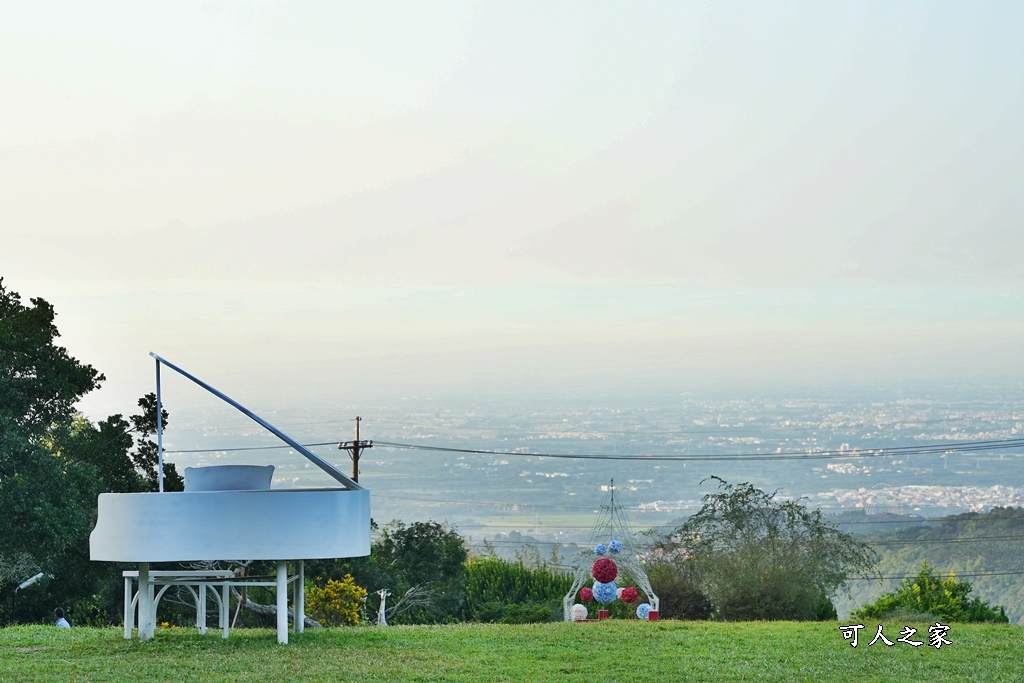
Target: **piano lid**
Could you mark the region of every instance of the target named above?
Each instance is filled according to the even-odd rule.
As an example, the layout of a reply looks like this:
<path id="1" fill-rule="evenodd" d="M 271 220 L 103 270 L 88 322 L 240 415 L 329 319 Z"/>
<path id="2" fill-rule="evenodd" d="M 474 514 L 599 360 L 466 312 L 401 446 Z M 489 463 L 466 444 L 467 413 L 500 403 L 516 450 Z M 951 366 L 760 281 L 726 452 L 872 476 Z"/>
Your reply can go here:
<path id="1" fill-rule="evenodd" d="M 154 353 L 149 353 L 157 362 L 157 389 L 158 413 L 160 409 L 160 378 L 159 370 L 161 365 L 170 368 L 234 407 L 269 431 L 301 454 L 315 465 L 349 490 L 363 490 L 359 484 L 339 471 L 329 463 L 310 451 L 295 440 L 272 425 L 236 401 L 186 371 Z M 159 458 L 161 489 L 163 476 L 162 465 L 163 461 L 162 438 L 159 438 Z M 162 430 L 162 422 L 158 420 L 158 429 Z"/>

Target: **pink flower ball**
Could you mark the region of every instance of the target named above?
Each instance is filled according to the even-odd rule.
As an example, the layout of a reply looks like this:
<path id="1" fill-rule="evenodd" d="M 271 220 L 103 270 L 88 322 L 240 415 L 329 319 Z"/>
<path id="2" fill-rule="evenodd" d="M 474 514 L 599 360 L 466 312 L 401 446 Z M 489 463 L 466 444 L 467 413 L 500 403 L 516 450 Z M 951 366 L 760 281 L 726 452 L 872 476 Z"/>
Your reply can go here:
<path id="1" fill-rule="evenodd" d="M 579 595 L 581 602 L 586 603 L 590 603 L 593 599 L 593 592 L 589 587 L 585 587 L 580 590 Z"/>
<path id="2" fill-rule="evenodd" d="M 633 587 L 627 587 L 622 590 L 621 598 L 626 604 L 631 604 L 635 602 L 638 598 L 638 591 Z"/>

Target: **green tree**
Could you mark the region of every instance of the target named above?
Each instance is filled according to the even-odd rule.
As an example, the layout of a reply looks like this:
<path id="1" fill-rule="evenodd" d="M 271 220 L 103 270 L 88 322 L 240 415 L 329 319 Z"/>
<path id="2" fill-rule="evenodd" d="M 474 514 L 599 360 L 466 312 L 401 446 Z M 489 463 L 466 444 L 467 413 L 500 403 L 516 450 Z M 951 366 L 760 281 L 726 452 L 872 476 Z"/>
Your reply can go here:
<path id="1" fill-rule="evenodd" d="M 383 588 L 391 591 L 386 617 L 388 622 L 401 623 L 435 623 L 458 620 L 465 600 L 465 565 L 468 555 L 464 540 L 452 526 L 432 521 L 408 524 L 395 520 L 381 528 L 380 537 L 372 545 L 369 566 L 370 577 L 358 577 L 360 585 L 373 586 L 372 591 Z"/>
<path id="2" fill-rule="evenodd" d="M 73 404 L 104 379 L 95 369 L 76 360 L 54 342 L 59 335 L 55 324 L 53 307 L 41 298 L 32 299 L 30 305 L 23 304 L 19 294 L 7 289 L 0 277 L 0 539 L 0 585 L 14 584 L 41 569 L 53 567 L 90 525 L 90 509 L 83 500 L 92 490 L 87 471 L 53 453 L 50 435 L 55 426 L 72 422 Z"/>
<path id="3" fill-rule="evenodd" d="M 704 495 L 702 508 L 659 544 L 660 554 L 689 564 L 714 607 L 716 617 L 725 620 L 782 619 L 806 620 L 836 618 L 830 598 L 837 590 L 846 586 L 848 574 L 870 573 L 875 557 L 870 548 L 825 520 L 819 510 L 810 510 L 798 501 L 780 500 L 747 482 L 733 485 L 718 477 L 711 477 L 718 485 L 718 491 Z"/>
<path id="4" fill-rule="evenodd" d="M 87 465 L 101 492 L 154 492 L 159 490 L 158 448 L 154 439 L 156 432 L 156 396 L 150 392 L 138 400 L 139 412 L 126 419 L 118 413 L 94 425 L 79 414 L 67 425 L 54 425 L 46 442 L 51 450 L 68 462 Z M 164 491 L 183 491 L 184 483 L 173 463 L 164 463 Z M 161 416 L 164 429 L 168 423 L 168 413 L 164 409 Z"/>
<path id="5" fill-rule="evenodd" d="M 95 522 L 97 495 L 105 491 L 122 492 L 156 490 L 155 447 L 151 438 L 156 426 L 155 396 L 150 394 L 139 401 L 140 413 L 126 420 L 117 414 L 94 425 L 74 411 L 74 403 L 99 386 L 105 377 L 92 367 L 77 360 L 55 342 L 59 336 L 53 306 L 38 297 L 25 304 L 18 293 L 8 290 L 0 277 L 0 539 L 0 589 L 10 590 L 23 579 L 43 570 L 45 578 L 18 596 L 19 613 L 48 615 L 56 604 L 67 605 L 82 600 L 97 605 L 96 592 L 102 584 L 105 590 L 110 566 L 89 563 L 88 536 Z M 171 465 L 165 468 L 165 489 L 180 490 L 181 480 Z"/>
<path id="6" fill-rule="evenodd" d="M 59 334 L 54 323 L 55 313 L 53 307 L 42 298 L 33 298 L 30 305 L 23 304 L 20 295 L 7 289 L 0 277 L 0 430 L 15 433 L 36 442 L 54 425 L 70 421 L 75 403 L 87 393 L 97 388 L 105 378 L 91 366 L 83 364 L 69 355 L 66 349 L 54 343 Z"/>
<path id="7" fill-rule="evenodd" d="M 993 608 L 977 597 L 969 597 L 972 589 L 972 583 L 957 579 L 953 573 L 945 580 L 936 574 L 933 568 L 925 561 L 915 578 L 905 578 L 897 592 L 884 594 L 876 602 L 864 606 L 853 614 L 853 618 L 882 619 L 909 618 L 922 621 L 939 620 L 958 623 L 983 622 L 1008 623 L 1009 619 L 1002 607 Z"/>

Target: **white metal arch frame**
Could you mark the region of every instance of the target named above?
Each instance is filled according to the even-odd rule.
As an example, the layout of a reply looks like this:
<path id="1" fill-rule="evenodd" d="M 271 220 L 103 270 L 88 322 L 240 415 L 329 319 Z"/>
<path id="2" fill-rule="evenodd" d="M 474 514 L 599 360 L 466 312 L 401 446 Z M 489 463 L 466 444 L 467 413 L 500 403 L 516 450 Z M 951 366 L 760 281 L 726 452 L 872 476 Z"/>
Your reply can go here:
<path id="1" fill-rule="evenodd" d="M 599 510 L 589 541 L 589 548 L 576 554 L 572 562 L 574 580 L 570 590 L 563 599 L 563 616 L 565 621 L 572 621 L 571 609 L 575 603 L 578 592 L 590 579 L 593 562 L 601 556 L 595 554 L 594 549 L 598 544 L 608 545 L 612 539 L 622 543 L 622 550 L 617 554 L 607 553 L 602 556 L 612 558 L 619 570 L 619 575 L 631 578 L 647 597 L 647 601 L 656 612 L 659 608 L 659 597 L 654 593 L 640 558 L 631 528 L 622 506 L 616 501 L 614 481 L 608 486 L 608 497 Z"/>

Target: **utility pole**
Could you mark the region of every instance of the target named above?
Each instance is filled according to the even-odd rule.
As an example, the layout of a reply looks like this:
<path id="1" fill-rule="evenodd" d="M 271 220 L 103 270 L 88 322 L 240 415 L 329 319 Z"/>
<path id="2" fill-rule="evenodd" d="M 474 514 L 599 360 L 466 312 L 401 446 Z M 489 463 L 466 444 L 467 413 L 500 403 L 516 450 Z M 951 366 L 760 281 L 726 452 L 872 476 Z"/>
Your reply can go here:
<path id="1" fill-rule="evenodd" d="M 360 441 L 360 427 L 361 417 L 357 416 L 355 419 L 356 423 L 355 440 L 340 443 L 338 448 L 342 450 L 349 450 L 352 463 L 352 480 L 358 483 L 359 468 L 358 464 L 361 450 L 367 448 L 372 448 L 373 441 Z"/>

